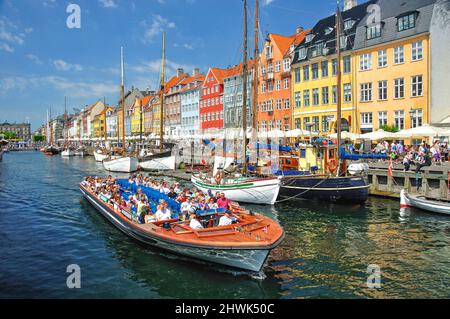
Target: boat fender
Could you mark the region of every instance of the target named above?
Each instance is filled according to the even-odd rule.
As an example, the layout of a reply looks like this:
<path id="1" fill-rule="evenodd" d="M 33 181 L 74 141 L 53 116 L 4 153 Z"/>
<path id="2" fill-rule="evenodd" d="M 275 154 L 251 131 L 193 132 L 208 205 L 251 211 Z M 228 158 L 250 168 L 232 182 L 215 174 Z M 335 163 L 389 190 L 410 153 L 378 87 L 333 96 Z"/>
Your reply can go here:
<path id="1" fill-rule="evenodd" d="M 223 177 L 223 173 L 222 171 L 218 171 L 214 177 L 215 180 L 218 185 L 221 183 Z"/>

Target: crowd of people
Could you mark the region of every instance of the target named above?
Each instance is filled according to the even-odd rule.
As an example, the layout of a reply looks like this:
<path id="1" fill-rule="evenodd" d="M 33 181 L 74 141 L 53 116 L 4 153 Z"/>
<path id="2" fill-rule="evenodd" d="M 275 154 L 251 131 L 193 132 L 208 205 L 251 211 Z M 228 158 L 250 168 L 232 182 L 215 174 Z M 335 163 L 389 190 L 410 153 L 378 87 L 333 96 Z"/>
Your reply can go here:
<path id="1" fill-rule="evenodd" d="M 103 201 L 112 205 L 116 212 L 126 212 L 131 216 L 132 220 L 142 224 L 171 221 L 173 213 L 178 214 L 181 221 L 189 221 L 190 228 L 197 230 L 213 226 L 225 226 L 236 222 L 237 218 L 230 211 L 231 200 L 227 199 L 224 193 L 220 193 L 212 194 L 212 192 L 205 193 L 200 190 L 187 188 L 182 188 L 178 182 L 171 184 L 166 181 L 159 181 L 149 177 L 145 177 L 141 174 L 129 176 L 128 183 L 137 185 L 137 192 L 133 195 L 129 195 L 128 198 L 123 198 L 123 193 L 120 186 L 111 175 L 105 178 L 99 177 L 86 177 L 81 184 L 87 187 Z M 147 195 L 143 192 L 141 187 L 151 188 L 180 203 L 180 212 L 175 212 L 171 211 L 166 200 L 162 199 L 155 205 L 151 205 Z M 213 210 L 215 209 L 221 209 L 225 212 L 220 218 L 217 225 L 209 223 L 203 223 L 198 212 L 201 211 Z"/>

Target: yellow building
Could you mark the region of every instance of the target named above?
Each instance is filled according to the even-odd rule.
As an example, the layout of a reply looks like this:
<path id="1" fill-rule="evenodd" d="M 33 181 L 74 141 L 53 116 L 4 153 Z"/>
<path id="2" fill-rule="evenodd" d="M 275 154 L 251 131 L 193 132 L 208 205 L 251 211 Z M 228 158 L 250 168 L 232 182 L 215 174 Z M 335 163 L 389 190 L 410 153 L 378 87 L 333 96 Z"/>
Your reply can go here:
<path id="1" fill-rule="evenodd" d="M 293 103 L 293 123 L 295 128 L 325 133 L 332 131 L 337 120 L 337 65 L 335 16 L 333 15 L 319 21 L 308 35 L 296 48 L 292 62 L 291 68 Z M 346 6 L 346 10 L 342 12 L 342 19 L 341 56 L 340 66 L 341 70 L 341 88 L 342 130 L 355 131 L 354 119 L 356 115 L 354 77 L 355 79 L 355 61 L 352 55 L 353 42 L 358 24 L 366 14 L 369 3 L 365 3 L 357 6 Z"/>
<path id="2" fill-rule="evenodd" d="M 160 109 L 160 97 L 159 99 L 160 94 L 159 93 L 149 102 L 152 112 L 152 131 L 155 135 L 159 135 L 160 133 L 161 122 Z"/>
<path id="3" fill-rule="evenodd" d="M 144 131 L 143 127 L 144 119 L 143 117 L 144 115 L 142 111 L 142 102 L 140 98 L 136 98 L 135 102 L 133 106 L 133 110 L 131 116 L 130 115 L 131 127 L 131 134 L 134 135 L 139 135 L 141 131 L 141 122 L 142 124 L 142 132 Z"/>
<path id="4" fill-rule="evenodd" d="M 107 130 L 106 125 L 106 116 L 107 112 L 111 111 L 114 109 L 110 107 L 106 107 L 105 109 L 95 116 L 93 122 L 94 138 L 98 138 L 103 139 L 105 136 L 105 130 Z"/>

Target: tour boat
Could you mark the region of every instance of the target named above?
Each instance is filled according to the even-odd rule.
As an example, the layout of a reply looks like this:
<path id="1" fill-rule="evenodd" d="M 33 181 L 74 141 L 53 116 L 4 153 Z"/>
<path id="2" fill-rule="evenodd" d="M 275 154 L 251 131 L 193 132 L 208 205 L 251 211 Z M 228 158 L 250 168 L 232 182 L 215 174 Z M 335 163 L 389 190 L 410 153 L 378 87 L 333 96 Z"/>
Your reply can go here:
<path id="1" fill-rule="evenodd" d="M 219 210 L 198 212 L 201 220 L 209 222 L 211 226 L 200 230 L 192 230 L 189 226 L 189 221 L 180 221 L 176 218 L 163 222 L 157 222 L 146 224 L 140 224 L 134 221 L 130 213 L 112 205 L 94 193 L 80 182 L 80 190 L 84 196 L 104 217 L 125 234 L 145 244 L 187 257 L 252 272 L 259 272 L 263 267 L 270 252 L 280 244 L 284 238 L 284 232 L 281 226 L 275 221 L 265 216 L 245 211 L 237 206 L 233 206 L 233 214 L 237 219 L 237 223 L 226 226 L 216 226 L 218 220 L 224 213 Z M 142 191 L 150 198 L 156 199 L 163 195 L 158 191 L 142 187 Z M 128 181 L 123 181 L 119 184 L 125 185 Z"/>
<path id="2" fill-rule="evenodd" d="M 450 215 L 450 201 L 441 201 L 433 199 L 430 199 L 425 196 L 408 194 L 408 192 L 402 189 L 400 196 L 400 204 L 402 208 L 413 207 L 426 211 L 439 214 Z"/>
<path id="3" fill-rule="evenodd" d="M 107 159 L 103 160 L 103 165 L 106 170 L 113 172 L 117 172 L 128 173 L 137 171 L 139 168 L 139 163 L 137 158 L 135 157 L 108 157 Z"/>
<path id="4" fill-rule="evenodd" d="M 281 180 L 277 177 L 264 178 L 242 177 L 225 177 L 217 183 L 216 178 L 205 177 L 201 174 L 193 174 L 191 177 L 191 181 L 194 186 L 204 192 L 210 191 L 214 194 L 218 192 L 223 192 L 228 199 L 239 202 L 266 205 L 273 205 L 276 201 L 280 190 Z"/>

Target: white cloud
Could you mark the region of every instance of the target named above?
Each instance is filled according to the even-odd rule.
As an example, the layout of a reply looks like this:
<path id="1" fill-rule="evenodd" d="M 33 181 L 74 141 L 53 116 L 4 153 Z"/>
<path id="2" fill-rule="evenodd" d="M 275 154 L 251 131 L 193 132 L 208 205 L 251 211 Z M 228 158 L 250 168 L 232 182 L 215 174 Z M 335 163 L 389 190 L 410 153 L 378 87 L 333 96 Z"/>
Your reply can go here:
<path id="1" fill-rule="evenodd" d="M 63 60 L 59 60 L 61 59 L 57 60 L 53 60 L 52 62 L 56 69 L 60 71 L 82 71 L 83 69 L 83 67 L 81 65 L 77 64 L 71 64 Z"/>
<path id="2" fill-rule="evenodd" d="M 9 53 L 13 53 L 14 52 L 14 48 L 9 45 L 6 43 L 0 43 L 0 51 L 4 51 Z"/>
<path id="3" fill-rule="evenodd" d="M 143 37 L 143 42 L 146 43 L 152 42 L 154 38 L 160 34 L 164 31 L 170 29 L 174 29 L 176 26 L 174 22 L 172 22 L 165 18 L 159 15 L 153 15 L 150 21 L 146 20 L 142 21 L 141 24 L 145 29 L 145 31 Z"/>
<path id="4" fill-rule="evenodd" d="M 18 90 L 22 91 L 34 88 L 48 87 L 49 86 L 56 90 L 60 91 L 69 97 L 73 97 L 91 99 L 96 99 L 96 98 L 111 94 L 118 93 L 118 85 L 110 82 L 101 83 L 97 82 L 93 83 L 77 81 L 72 81 L 64 77 L 54 76 L 28 76 L 26 77 L 18 76 L 1 78 L 0 81 L 1 94 L 7 94 L 13 90 Z"/>
<path id="5" fill-rule="evenodd" d="M 33 62 L 38 65 L 42 65 L 43 63 L 36 55 L 32 54 L 28 54 L 27 53 L 26 58 L 29 60 Z"/>
<path id="6" fill-rule="evenodd" d="M 103 7 L 108 8 L 114 8 L 118 7 L 118 4 L 116 0 L 99 0 L 100 3 Z"/>
<path id="7" fill-rule="evenodd" d="M 56 5 L 56 0 L 44 0 L 43 2 L 43 6 L 46 7 L 55 7 Z"/>
<path id="8" fill-rule="evenodd" d="M 262 4 L 263 6 L 267 6 L 274 2 L 276 0 L 263 0 Z"/>

